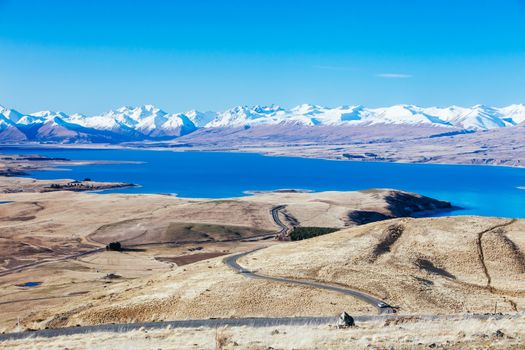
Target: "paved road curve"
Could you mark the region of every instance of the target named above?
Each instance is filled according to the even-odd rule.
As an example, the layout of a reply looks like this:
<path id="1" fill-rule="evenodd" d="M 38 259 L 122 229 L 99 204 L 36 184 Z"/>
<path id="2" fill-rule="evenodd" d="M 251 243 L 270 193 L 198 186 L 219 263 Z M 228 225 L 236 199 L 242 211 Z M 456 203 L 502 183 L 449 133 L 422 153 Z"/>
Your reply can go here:
<path id="1" fill-rule="evenodd" d="M 287 206 L 283 205 L 279 205 L 272 208 L 271 211 L 272 218 L 276 225 L 280 227 L 281 229 L 280 231 L 275 234 L 278 236 L 285 236 L 289 229 L 280 219 L 279 216 L 279 212 L 283 210 Z"/>
<path id="2" fill-rule="evenodd" d="M 257 248 L 257 249 L 229 256 L 224 259 L 224 263 L 236 271 L 249 278 L 270 280 L 270 281 L 300 285 L 337 292 L 348 295 L 350 295 L 375 307 L 380 314 L 390 314 L 395 313 L 395 309 L 381 300 L 362 292 L 347 288 L 320 283 L 312 281 L 296 279 L 288 279 L 257 274 L 247 270 L 238 264 L 237 260 L 242 257 L 262 248 Z M 280 205 L 272 208 L 271 213 L 272 218 L 277 226 L 281 227 L 281 231 L 277 232 L 276 237 L 284 237 L 288 232 L 291 229 L 280 220 L 279 213 L 287 207 L 284 205 Z"/>
<path id="3" fill-rule="evenodd" d="M 278 277 L 274 277 L 257 274 L 247 270 L 238 264 L 237 260 L 242 257 L 262 248 L 253 250 L 228 256 L 229 257 L 224 258 L 224 263 L 236 271 L 243 274 L 247 278 L 261 279 L 291 284 L 300 285 L 321 289 L 337 292 L 352 296 L 369 304 L 375 307 L 381 315 L 383 313 L 388 314 L 395 313 L 395 310 L 390 306 L 381 300 L 362 292 L 342 287 L 319 283 L 312 281 L 296 279 L 290 279 Z"/>

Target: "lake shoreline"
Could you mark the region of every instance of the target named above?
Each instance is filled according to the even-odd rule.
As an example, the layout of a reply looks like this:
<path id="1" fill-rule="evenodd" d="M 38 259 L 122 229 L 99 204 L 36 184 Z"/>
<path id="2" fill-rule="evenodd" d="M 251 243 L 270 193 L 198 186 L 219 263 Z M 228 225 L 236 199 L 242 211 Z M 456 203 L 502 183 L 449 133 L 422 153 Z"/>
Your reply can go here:
<path id="1" fill-rule="evenodd" d="M 21 162 L 25 170 L 17 175 L 7 167 L 7 171 L 0 173 L 0 193 L 40 193 L 64 191 L 73 192 L 88 192 L 98 194 L 106 194 L 106 190 L 134 187 L 138 187 L 142 185 L 123 182 L 105 182 L 93 181 L 87 177 L 83 180 L 73 179 L 49 179 L 45 180 L 32 177 L 28 172 L 37 171 L 58 171 L 62 165 L 75 166 L 111 164 L 143 164 L 143 162 L 115 161 L 81 161 L 64 158 L 47 157 L 42 155 L 14 155 L 8 156 L 0 154 L 6 162 L 12 161 Z M 449 202 L 436 200 L 442 206 L 432 206 L 423 210 L 415 207 L 413 212 L 406 213 L 406 217 L 430 217 L 463 209 Z M 313 194 L 321 192 L 309 189 L 282 188 L 271 190 L 249 190 L 243 191 L 242 195 L 236 198 L 263 195 L 280 195 L 308 193 Z M 191 197 L 181 197 L 171 194 L 170 196 L 185 200 L 191 200 Z M 157 195 L 159 193 L 144 193 L 140 196 Z M 233 197 L 215 198 L 215 200 L 221 200 L 228 199 Z M 331 191 L 336 193 L 351 192 L 349 191 Z M 364 191 L 373 191 L 382 190 L 375 188 Z M 210 201 L 214 198 L 205 198 Z M 10 174 L 5 177 L 5 173 Z"/>
<path id="2" fill-rule="evenodd" d="M 0 155 L 2 149 L 23 149 L 47 150 L 62 149 L 73 150 L 77 149 L 82 150 L 125 150 L 148 151 L 168 151 L 180 153 L 199 152 L 222 153 L 247 154 L 256 154 L 271 157 L 283 157 L 346 162 L 379 163 L 408 164 L 447 165 L 456 166 L 466 166 L 499 167 L 525 169 L 525 165 L 485 163 L 453 162 L 441 162 L 430 159 L 425 161 L 413 161 L 397 159 L 393 160 L 387 159 L 383 160 L 363 158 L 354 158 L 350 159 L 333 156 L 327 156 L 323 157 L 318 155 L 312 156 L 312 155 L 290 152 L 286 152 L 287 147 L 234 148 L 222 148 L 218 150 L 213 148 L 203 147 L 187 147 L 181 146 L 165 147 L 151 146 L 153 147 L 142 146 L 144 147 L 115 144 L 0 144 Z M 333 145 L 323 145 L 329 147 Z"/>
<path id="3" fill-rule="evenodd" d="M 522 168 L 498 166 L 486 167 L 460 166 L 449 166 L 442 164 L 405 164 L 389 162 L 330 162 L 325 160 L 295 157 L 278 157 L 242 152 L 157 152 L 151 149 L 107 149 L 77 148 L 13 147 L 2 152 L 11 157 L 34 157 L 36 153 L 55 160 L 53 165 L 41 160 L 34 162 L 26 174 L 15 178 L 34 183 L 41 180 L 47 180 L 47 187 L 57 179 L 70 178 L 69 182 L 90 179 L 106 183 L 101 187 L 89 187 L 79 186 L 79 189 L 98 193 L 171 194 L 176 193 L 178 198 L 206 198 L 223 199 L 275 192 L 343 192 L 374 188 L 388 188 L 417 193 L 450 202 L 465 210 L 451 212 L 450 215 L 475 215 L 505 217 L 525 217 L 522 209 L 524 204 L 523 191 L 519 188 L 525 178 Z M 56 161 L 56 158 L 77 159 L 80 161 Z M 495 187 L 487 188 L 486 183 L 499 184 Z M 445 216 L 449 213 L 437 213 L 430 216 Z M 66 186 L 76 190 L 66 182 L 57 187 Z M 32 188 L 32 192 L 40 190 Z"/>

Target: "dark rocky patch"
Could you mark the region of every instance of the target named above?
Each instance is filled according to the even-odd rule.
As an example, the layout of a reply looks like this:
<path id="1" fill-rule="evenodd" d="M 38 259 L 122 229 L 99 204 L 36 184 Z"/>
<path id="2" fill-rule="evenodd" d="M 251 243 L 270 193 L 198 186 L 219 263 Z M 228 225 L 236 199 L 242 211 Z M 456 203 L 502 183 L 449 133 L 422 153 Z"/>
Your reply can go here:
<path id="1" fill-rule="evenodd" d="M 360 225 L 383 220 L 390 219 L 393 217 L 377 212 L 373 211 L 369 211 L 358 210 L 354 211 L 353 211 L 348 214 L 348 218 L 353 222 L 358 225 Z"/>
<path id="2" fill-rule="evenodd" d="M 430 261 L 426 259 L 424 259 L 420 258 L 416 260 L 415 265 L 419 268 L 433 274 L 435 274 L 454 279 L 456 279 L 456 277 L 455 276 L 444 269 L 436 266 Z"/>

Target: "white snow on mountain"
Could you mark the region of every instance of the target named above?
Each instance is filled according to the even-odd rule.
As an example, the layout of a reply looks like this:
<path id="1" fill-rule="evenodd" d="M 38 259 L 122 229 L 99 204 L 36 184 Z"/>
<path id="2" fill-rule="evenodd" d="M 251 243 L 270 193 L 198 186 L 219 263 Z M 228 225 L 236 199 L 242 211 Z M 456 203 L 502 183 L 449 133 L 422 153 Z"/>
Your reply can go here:
<path id="1" fill-rule="evenodd" d="M 230 127 L 255 126 L 259 124 L 277 124 L 284 121 L 287 118 L 286 111 L 279 106 L 255 106 L 254 107 L 242 106 L 235 107 L 218 114 L 216 118 L 205 125 L 204 127 Z"/>
<path id="2" fill-rule="evenodd" d="M 525 106 L 517 105 L 501 108 L 495 108 L 479 105 L 468 108 L 454 106 L 442 108 L 438 107 L 425 108 L 412 105 L 397 105 L 381 108 L 366 108 L 362 106 L 345 106 L 330 108 L 308 104 L 303 104 L 287 110 L 277 106 L 262 107 L 258 106 L 252 107 L 242 106 L 233 108 L 218 114 L 215 119 L 203 126 L 207 128 L 218 127 L 235 127 L 265 125 L 274 125 L 284 123 L 295 123 L 308 126 L 319 125 L 335 126 L 340 125 L 364 125 L 387 124 L 422 125 L 431 125 L 443 127 L 454 127 L 472 130 L 485 130 L 515 125 L 525 120 Z"/>
<path id="3" fill-rule="evenodd" d="M 156 137 L 167 136 L 180 136 L 181 130 L 188 132 L 195 129 L 193 123 L 184 114 L 169 114 L 162 110 L 152 105 L 146 105 L 138 107 L 123 107 L 99 115 L 91 116 L 86 116 L 78 114 L 73 115 L 67 119 L 68 122 L 79 125 L 83 127 L 99 130 L 128 133 L 134 131 L 146 136 Z"/>
<path id="4" fill-rule="evenodd" d="M 209 123 L 213 120 L 218 116 L 218 113 L 213 111 L 201 112 L 195 110 L 191 110 L 185 113 L 184 113 L 194 125 L 198 128 L 203 127 Z"/>
<path id="5" fill-rule="evenodd" d="M 167 138 L 185 135 L 199 128 L 236 128 L 279 125 L 326 126 L 362 126 L 383 124 L 390 125 L 400 125 L 450 127 L 475 131 L 507 127 L 525 124 L 525 104 L 516 104 L 499 108 L 480 105 L 469 107 L 452 106 L 448 107 L 421 107 L 413 105 L 399 105 L 377 108 L 368 108 L 359 105 L 330 108 L 311 104 L 304 104 L 288 109 L 277 105 L 263 106 L 238 106 L 222 112 L 201 112 L 194 110 L 183 113 L 168 113 L 152 105 L 147 105 L 136 107 L 123 107 L 97 115 L 89 116 L 78 114 L 69 115 L 63 112 L 43 111 L 28 114 L 24 114 L 12 109 L 0 106 L 0 132 L 9 129 L 9 133 L 0 134 L 1 139 L 9 137 L 22 138 L 42 137 L 66 135 L 71 138 L 80 137 L 86 139 L 102 137 L 110 141 L 116 134 L 130 140 Z"/>
<path id="6" fill-rule="evenodd" d="M 501 113 L 501 118 L 507 121 L 507 122 L 519 124 L 525 122 L 525 105 L 521 104 L 514 104 L 509 106 L 501 108 L 498 109 L 499 113 Z"/>
<path id="7" fill-rule="evenodd" d="M 3 119 L 5 123 L 9 123 L 8 121 L 15 123 L 16 123 L 20 120 L 19 119 L 23 117 L 23 114 L 22 114 L 17 111 L 13 109 L 9 109 L 1 105 L 0 106 L 0 117 L 4 117 L 1 119 Z"/>

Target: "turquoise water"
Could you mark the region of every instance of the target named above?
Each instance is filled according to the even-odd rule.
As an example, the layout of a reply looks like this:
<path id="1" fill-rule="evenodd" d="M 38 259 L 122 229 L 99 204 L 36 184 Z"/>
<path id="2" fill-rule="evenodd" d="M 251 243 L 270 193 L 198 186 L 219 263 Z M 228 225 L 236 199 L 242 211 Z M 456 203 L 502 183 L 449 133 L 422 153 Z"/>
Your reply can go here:
<path id="1" fill-rule="evenodd" d="M 114 150 L 2 148 L 0 153 L 31 154 L 40 154 L 50 157 L 60 157 L 77 160 L 97 160 L 140 161 L 144 164 L 107 164 L 65 167 L 56 171 L 35 171 L 28 176 L 44 179 L 69 178 L 81 180 L 87 178 L 97 181 L 120 181 L 140 184 L 142 187 L 105 191 L 123 193 L 174 193 L 182 197 L 198 197 L 219 198 L 245 195 L 245 191 L 256 190 L 292 189 L 306 189 L 316 191 L 344 191 L 374 188 L 392 188 L 415 192 L 435 198 L 448 201 L 465 209 L 452 212 L 447 215 L 481 215 L 525 218 L 525 191 L 516 187 L 525 186 L 525 169 L 503 167 L 415 164 L 377 163 L 309 159 L 286 157 L 270 157 L 254 154 L 202 152 L 184 152 L 133 150 Z"/>

